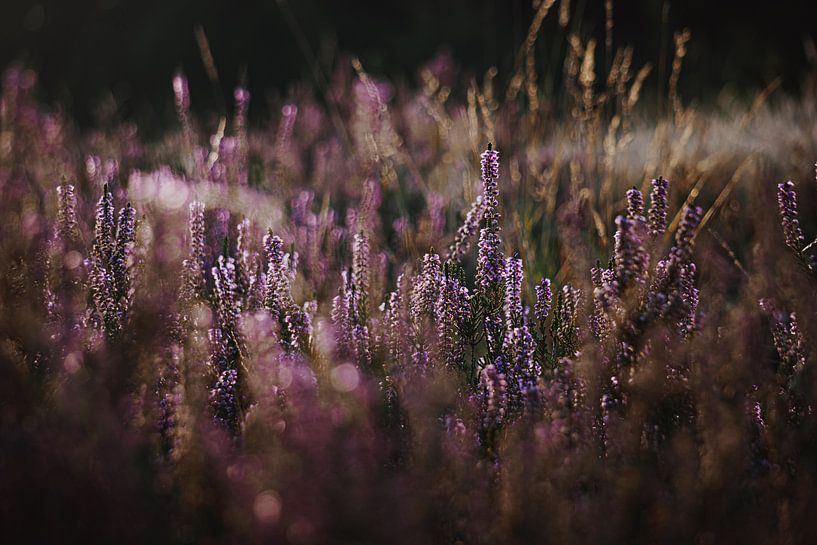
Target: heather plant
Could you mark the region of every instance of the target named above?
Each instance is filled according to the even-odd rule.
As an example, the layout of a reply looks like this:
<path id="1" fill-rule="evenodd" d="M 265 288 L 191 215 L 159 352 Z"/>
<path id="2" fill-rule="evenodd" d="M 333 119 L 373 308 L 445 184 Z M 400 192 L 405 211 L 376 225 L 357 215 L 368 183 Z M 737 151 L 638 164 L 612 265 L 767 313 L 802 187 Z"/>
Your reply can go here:
<path id="1" fill-rule="evenodd" d="M 676 34 L 667 113 L 654 114 L 637 104 L 651 67 L 636 67 L 632 49 L 604 47 L 610 62 L 600 63 L 602 43 L 569 28 L 570 2 L 558 5 L 559 28 L 564 28 L 563 89 L 545 90 L 535 43 L 543 20 L 557 3 L 543 0 L 507 82 L 492 70 L 480 80 L 458 81 L 449 55 L 425 65 L 416 86 L 392 83 L 367 72 L 359 59 L 340 59 L 323 93 L 301 85 L 274 102 L 273 115 L 264 125 L 249 116 L 250 92 L 235 88 L 232 111 L 212 119 L 194 114 L 196 94 L 180 71 L 171 82 L 178 123 L 158 141 L 147 141 L 129 124 L 84 131 L 36 99 L 34 72 L 16 65 L 6 70 L 0 100 L 0 293 L 0 519 L 12 542 L 291 543 L 809 543 L 814 529 L 817 435 L 813 253 L 806 234 L 815 230 L 809 189 L 779 184 L 777 217 L 769 179 L 796 177 L 816 156 L 813 93 L 718 114 L 683 103 L 677 88 L 689 33 Z"/>

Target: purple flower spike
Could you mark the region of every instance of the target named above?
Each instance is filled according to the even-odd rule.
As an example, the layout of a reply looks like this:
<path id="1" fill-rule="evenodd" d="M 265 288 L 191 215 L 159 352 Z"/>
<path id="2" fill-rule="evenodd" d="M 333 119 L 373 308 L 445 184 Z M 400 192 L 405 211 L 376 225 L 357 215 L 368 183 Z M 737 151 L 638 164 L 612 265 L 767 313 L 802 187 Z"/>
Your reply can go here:
<path id="1" fill-rule="evenodd" d="M 508 329 L 521 325 L 523 318 L 522 297 L 523 267 L 521 258 L 517 256 L 507 257 L 505 269 L 505 299 L 504 308 L 506 323 Z"/>
<path id="2" fill-rule="evenodd" d="M 209 399 L 215 420 L 232 434 L 236 434 L 239 427 L 238 379 L 238 372 L 234 369 L 226 369 L 219 374 L 215 386 L 210 392 Z"/>
<path id="3" fill-rule="evenodd" d="M 633 187 L 626 192 L 627 202 L 628 203 L 627 214 L 628 219 L 633 220 L 637 218 L 642 218 L 644 214 L 644 201 L 642 193 L 635 187 Z"/>
<path id="4" fill-rule="evenodd" d="M 77 223 L 76 209 L 77 203 L 74 186 L 69 184 L 62 184 L 57 187 L 58 205 L 57 236 L 65 243 L 76 240 L 79 233 Z"/>
<path id="5" fill-rule="evenodd" d="M 667 195 L 668 181 L 661 177 L 652 180 L 652 190 L 650 196 L 649 223 L 650 233 L 654 238 L 666 232 L 667 222 L 668 199 Z"/>
<path id="6" fill-rule="evenodd" d="M 449 248 L 448 260 L 460 262 L 471 246 L 471 242 L 479 228 L 479 224 L 483 217 L 484 211 L 484 205 L 483 196 L 479 195 L 475 200 L 467 214 L 463 224 L 459 227 L 454 240 Z"/>
<path id="7" fill-rule="evenodd" d="M 649 260 L 649 254 L 643 245 L 642 234 L 647 230 L 642 216 L 637 216 L 633 219 L 620 215 L 616 219 L 617 231 L 615 235 L 615 252 L 616 278 L 618 282 L 618 288 L 622 291 L 635 284 L 641 284 L 645 283 Z"/>
<path id="8" fill-rule="evenodd" d="M 777 199 L 785 243 L 790 248 L 797 252 L 802 250 L 804 242 L 804 237 L 798 217 L 797 195 L 792 181 L 788 181 L 778 185 Z"/>
<path id="9" fill-rule="evenodd" d="M 536 295 L 536 302 L 534 306 L 534 313 L 540 324 L 544 324 L 549 314 L 552 303 L 552 291 L 550 278 L 542 278 L 535 289 Z"/>
<path id="10" fill-rule="evenodd" d="M 487 150 L 482 154 L 481 167 L 482 172 L 484 211 L 483 216 L 486 225 L 480 232 L 477 271 L 477 283 L 482 293 L 489 293 L 501 280 L 504 267 L 504 261 L 499 234 L 498 191 L 497 181 L 498 173 L 498 152 L 489 144 Z"/>
<path id="11" fill-rule="evenodd" d="M 676 232 L 675 243 L 670 252 L 670 257 L 677 263 L 686 263 L 691 259 L 695 235 L 702 216 L 702 209 L 699 207 L 687 207 L 684 212 L 682 219 Z"/>

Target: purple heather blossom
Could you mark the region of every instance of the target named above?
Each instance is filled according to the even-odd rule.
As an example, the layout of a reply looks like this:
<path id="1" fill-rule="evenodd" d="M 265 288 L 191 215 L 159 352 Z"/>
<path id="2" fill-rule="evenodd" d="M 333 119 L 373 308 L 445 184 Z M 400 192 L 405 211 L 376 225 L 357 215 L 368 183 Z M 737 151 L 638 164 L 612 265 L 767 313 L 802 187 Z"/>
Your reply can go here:
<path id="1" fill-rule="evenodd" d="M 782 370 L 786 374 L 792 374 L 799 373 L 806 364 L 805 343 L 799 327 L 796 314 L 792 312 L 788 314 L 777 308 L 771 301 L 763 299 L 759 303 L 761 308 L 771 316 L 773 322 L 771 327 L 774 344 L 780 360 L 787 366 Z"/>
<path id="2" fill-rule="evenodd" d="M 441 279 L 440 293 L 436 303 L 436 312 L 437 330 L 443 364 L 456 368 L 463 366 L 465 354 L 465 340 L 462 335 L 462 331 L 470 316 L 470 296 L 467 288 L 461 285 L 459 279 L 447 273 Z"/>
<path id="3" fill-rule="evenodd" d="M 205 235 L 204 203 L 197 201 L 192 201 L 189 206 L 188 234 L 189 238 L 189 244 L 188 257 L 184 260 L 182 265 L 183 271 L 182 275 L 183 279 L 182 296 L 185 301 L 191 301 L 195 296 L 202 297 L 205 289 L 205 250 L 206 246 Z"/>
<path id="4" fill-rule="evenodd" d="M 481 292 L 487 293 L 497 285 L 502 280 L 503 262 L 503 254 L 501 248 L 501 242 L 498 232 L 498 228 L 486 227 L 480 231 L 479 248 L 479 252 L 477 266 L 477 283 Z"/>
<path id="5" fill-rule="evenodd" d="M 667 259 L 662 259 L 656 264 L 647 296 L 647 309 L 649 313 L 655 316 L 661 316 L 665 315 L 669 307 L 670 301 L 666 292 L 670 270 L 669 265 L 670 261 Z"/>
<path id="6" fill-rule="evenodd" d="M 365 325 L 355 325 L 352 329 L 352 345 L 356 361 L 361 367 L 366 368 L 371 367 L 371 360 L 370 339 L 368 327 Z"/>
<path id="7" fill-rule="evenodd" d="M 522 409 L 525 394 L 526 390 L 534 386 L 541 372 L 540 364 L 534 360 L 535 344 L 527 325 L 523 323 L 506 331 L 503 342 L 503 351 L 507 365 L 505 370 L 509 385 L 509 396 L 513 400 L 512 404 L 517 411 Z"/>
<path id="8" fill-rule="evenodd" d="M 479 228 L 479 224 L 482 219 L 484 210 L 483 199 L 480 194 L 475 200 L 467 213 L 462 225 L 458 229 L 454 240 L 449 248 L 447 259 L 458 262 L 461 261 L 470 248 L 472 240 Z"/>
<path id="9" fill-rule="evenodd" d="M 76 212 L 77 202 L 74 187 L 72 184 L 63 183 L 57 187 L 58 203 L 58 210 L 56 234 L 63 243 L 67 243 L 76 240 L 79 235 Z"/>
<path id="10" fill-rule="evenodd" d="M 619 215 L 616 219 L 617 230 L 615 236 L 615 252 L 616 278 L 618 282 L 618 289 L 622 292 L 633 285 L 642 284 L 646 281 L 646 277 L 649 264 L 649 254 L 643 245 L 642 233 L 646 232 L 646 226 L 642 217 L 637 216 L 633 219 Z"/>
<path id="11" fill-rule="evenodd" d="M 250 236 L 251 228 L 250 221 L 246 218 L 237 224 L 236 252 L 237 260 L 239 285 L 244 303 L 241 307 L 246 309 L 257 308 L 263 297 L 262 290 L 259 258 L 258 253 L 250 250 Z"/>
<path id="12" fill-rule="evenodd" d="M 499 354 L 501 351 L 501 343 L 503 339 L 504 318 L 498 314 L 489 315 L 484 317 L 484 327 L 486 338 L 487 349 L 490 354 Z"/>
<path id="13" fill-rule="evenodd" d="M 580 305 L 582 294 L 581 290 L 567 284 L 563 286 L 557 301 L 554 334 L 554 340 L 559 346 L 558 352 L 562 355 L 573 356 L 572 352 L 575 351 L 575 345 L 580 333 L 578 325 L 578 312 Z"/>
<path id="14" fill-rule="evenodd" d="M 384 320 L 385 326 L 384 343 L 389 355 L 390 360 L 395 363 L 402 362 L 403 356 L 403 341 L 404 339 L 403 322 L 401 314 L 401 305 L 399 289 L 391 292 L 390 291 L 384 310 Z M 401 278 L 398 278 L 398 285 L 399 287 Z"/>
<path id="15" fill-rule="evenodd" d="M 350 284 L 350 280 L 348 272 L 342 272 L 342 284 L 339 290 L 339 294 L 333 299 L 332 310 L 331 314 L 337 340 L 337 349 L 340 355 L 346 355 L 352 353 L 352 305 Z"/>
<path id="16" fill-rule="evenodd" d="M 798 217 L 797 195 L 792 180 L 778 184 L 777 200 L 784 236 L 785 244 L 794 251 L 799 252 L 803 249 L 804 241 L 804 237 Z"/>
<path id="17" fill-rule="evenodd" d="M 114 221 L 114 213 L 113 198 L 108 188 L 108 184 L 103 185 L 103 193 L 98 202 L 96 209 L 96 214 L 94 231 L 93 254 L 96 259 L 104 261 L 108 260 L 113 251 L 115 226 Z"/>
<path id="18" fill-rule="evenodd" d="M 628 205 L 627 210 L 627 218 L 631 220 L 635 220 L 638 218 L 643 218 L 644 212 L 644 201 L 642 193 L 635 187 L 633 187 L 626 192 L 626 196 Z"/>
<path id="19" fill-rule="evenodd" d="M 596 286 L 594 279 L 594 299 L 599 302 L 604 310 L 608 310 L 616 304 L 619 298 L 620 292 L 619 284 L 615 269 L 600 269 L 600 285 Z"/>
<path id="20" fill-rule="evenodd" d="M 596 266 L 591 268 L 591 281 L 594 288 L 593 297 L 593 310 L 588 319 L 588 323 L 590 331 L 597 340 L 602 341 L 606 340 L 610 327 L 609 320 L 604 311 L 611 306 L 616 297 L 617 287 L 615 292 L 610 293 L 609 284 L 605 284 L 605 276 L 613 276 L 604 274 L 609 269 L 602 269 L 600 264 L 597 260 Z"/>
<path id="21" fill-rule="evenodd" d="M 218 321 L 221 328 L 230 334 L 237 335 L 239 328 L 239 322 L 241 310 L 237 292 L 238 290 L 235 261 L 232 257 L 227 257 L 220 255 L 217 262 L 217 266 L 212 267 L 211 272 L 213 279 Z"/>
<path id="22" fill-rule="evenodd" d="M 521 258 L 517 255 L 506 258 L 504 274 L 505 286 L 505 295 L 504 310 L 507 329 L 521 325 L 523 320 L 522 288 L 523 276 L 523 266 Z"/>
<path id="23" fill-rule="evenodd" d="M 702 210 L 700 207 L 687 207 L 684 211 L 683 215 L 675 235 L 675 243 L 670 252 L 670 259 L 679 264 L 688 262 L 691 258 L 697 228 L 701 220 Z"/>
<path id="24" fill-rule="evenodd" d="M 537 285 L 535 289 L 536 295 L 536 302 L 534 306 L 534 314 L 540 325 L 540 327 L 544 327 L 544 324 L 550 312 L 552 301 L 552 291 L 550 279 L 543 277 Z"/>
<path id="25" fill-rule="evenodd" d="M 235 369 L 225 369 L 219 373 L 215 384 L 213 388 L 210 392 L 209 398 L 214 417 L 219 424 L 232 434 L 237 434 L 240 425 L 239 418 L 238 374 Z"/>
<path id="26" fill-rule="evenodd" d="M 110 266 L 114 283 L 114 298 L 121 303 L 129 298 L 130 280 L 128 271 L 131 248 L 135 240 L 135 210 L 128 204 L 120 210 L 117 227 L 114 251 L 111 257 Z"/>
<path id="27" fill-rule="evenodd" d="M 287 352 L 298 350 L 308 350 L 310 341 L 309 321 L 303 311 L 294 301 L 291 292 L 290 282 L 294 274 L 288 267 L 288 263 L 295 259 L 289 255 L 283 253 L 283 242 L 281 238 L 273 234 L 271 228 L 264 238 L 264 245 L 268 263 L 264 293 L 264 305 L 278 322 L 280 326 L 280 340 L 282 345 Z"/>
<path id="28" fill-rule="evenodd" d="M 489 143 L 487 150 L 481 155 L 481 165 L 484 209 L 483 214 L 485 225 L 480 232 L 477 268 L 477 283 L 481 293 L 486 294 L 493 290 L 501 280 L 504 267 L 504 258 L 501 247 L 498 205 L 499 196 L 497 183 L 499 164 L 499 155 Z"/>
<path id="29" fill-rule="evenodd" d="M 392 362 L 398 365 L 403 363 L 405 356 L 408 352 L 408 343 L 410 334 L 409 301 L 408 295 L 410 291 L 408 274 L 404 272 L 398 276 L 396 283 L 396 289 L 389 294 L 383 320 L 385 327 L 385 344 Z"/>
<path id="30" fill-rule="evenodd" d="M 352 270 L 351 283 L 353 291 L 353 320 L 355 324 L 365 325 L 368 320 L 368 299 L 371 282 L 370 267 L 370 248 L 368 236 L 362 232 L 354 234 L 352 249 Z"/>
<path id="31" fill-rule="evenodd" d="M 119 333 L 125 321 L 130 303 L 130 282 L 129 259 L 135 236 L 135 211 L 129 204 L 120 211 L 118 225 L 114 226 L 114 210 L 112 198 L 106 183 L 102 195 L 97 206 L 96 221 L 94 230 L 95 236 L 91 253 L 91 257 L 88 261 L 92 299 L 97 316 L 93 319 L 111 336 Z"/>
<path id="32" fill-rule="evenodd" d="M 695 284 L 697 269 L 695 263 L 688 263 L 681 267 L 679 298 L 684 304 L 685 308 L 685 312 L 679 323 L 679 333 L 682 338 L 687 339 L 698 327 L 698 317 L 699 291 Z"/>
<path id="33" fill-rule="evenodd" d="M 266 283 L 264 293 L 264 304 L 277 318 L 281 318 L 281 311 L 282 313 L 280 298 L 281 286 L 284 281 L 285 277 L 283 266 L 284 257 L 283 242 L 281 238 L 273 234 L 271 228 L 264 238 L 263 243 L 267 260 L 267 264 Z"/>
<path id="34" fill-rule="evenodd" d="M 482 397 L 482 406 L 483 416 L 482 425 L 485 430 L 494 430 L 500 427 L 504 423 L 507 411 L 507 384 L 505 375 L 500 372 L 495 364 L 488 364 L 480 371 L 480 386 Z"/>
<path id="35" fill-rule="evenodd" d="M 667 195 L 668 181 L 661 177 L 652 180 L 652 190 L 650 196 L 649 223 L 649 229 L 652 236 L 655 237 L 662 234 L 666 231 L 668 202 Z"/>
<path id="36" fill-rule="evenodd" d="M 411 296 L 411 313 L 415 320 L 419 320 L 422 315 L 433 315 L 440 288 L 442 276 L 442 268 L 439 255 L 430 253 L 424 255 L 421 271 L 414 284 Z"/>
<path id="37" fill-rule="evenodd" d="M 412 353 L 411 363 L 413 368 L 421 370 L 429 368 L 430 363 L 430 356 L 428 352 L 424 350 L 419 350 Z"/>

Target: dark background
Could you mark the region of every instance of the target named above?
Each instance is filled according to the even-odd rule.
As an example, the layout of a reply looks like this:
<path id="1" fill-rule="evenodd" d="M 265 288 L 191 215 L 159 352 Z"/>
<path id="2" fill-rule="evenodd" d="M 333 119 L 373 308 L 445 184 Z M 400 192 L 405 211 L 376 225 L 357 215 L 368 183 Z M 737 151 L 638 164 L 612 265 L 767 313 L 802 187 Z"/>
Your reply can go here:
<path id="1" fill-rule="evenodd" d="M 295 81 L 316 81 L 305 43 L 316 58 L 329 59 L 338 50 L 358 55 L 369 72 L 414 82 L 417 67 L 446 45 L 461 66 L 461 74 L 482 74 L 491 64 L 500 67 L 500 77 L 510 74 L 515 51 L 524 38 L 533 13 L 530 0 L 381 0 L 3 0 L 0 12 L 0 67 L 18 59 L 39 71 L 43 98 L 60 103 L 83 124 L 93 121 L 97 105 L 105 98 L 114 96 L 121 116 L 159 120 L 172 109 L 171 76 L 181 66 L 190 77 L 194 106 L 200 110 L 217 107 L 222 100 L 207 82 L 193 30 L 199 23 L 207 34 L 220 75 L 225 97 L 243 76 L 254 96 L 253 110 L 259 113 L 267 102 L 258 98 L 283 92 Z M 672 54 L 671 32 L 688 26 L 693 33 L 681 82 L 685 99 L 707 100 L 726 86 L 748 95 L 778 76 L 784 77 L 784 87 L 795 92 L 808 66 L 802 40 L 817 31 L 817 9 L 812 1 L 678 0 L 669 3 L 668 24 L 662 24 L 663 0 L 617 0 L 614 4 L 614 44 L 635 46 L 637 66 L 648 60 L 656 65 L 647 88 L 655 92 L 661 51 Z M 580 22 L 582 36 L 595 35 L 603 45 L 604 0 L 571 0 L 572 26 Z M 539 60 L 553 59 L 558 30 L 556 13 L 550 13 L 539 37 Z"/>

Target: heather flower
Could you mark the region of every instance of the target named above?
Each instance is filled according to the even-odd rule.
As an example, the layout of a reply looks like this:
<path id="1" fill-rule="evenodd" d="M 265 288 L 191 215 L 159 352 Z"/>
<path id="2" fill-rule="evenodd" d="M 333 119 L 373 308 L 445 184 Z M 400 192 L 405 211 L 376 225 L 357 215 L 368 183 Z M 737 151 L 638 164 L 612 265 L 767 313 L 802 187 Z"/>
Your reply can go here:
<path id="1" fill-rule="evenodd" d="M 402 273 L 398 276 L 396 284 L 397 288 L 389 294 L 383 319 L 385 327 L 385 344 L 391 361 L 397 364 L 402 363 L 406 354 L 409 335 L 409 320 L 408 277 L 407 273 Z"/>
<path id="2" fill-rule="evenodd" d="M 804 340 L 797 321 L 797 317 L 795 313 L 788 314 L 776 308 L 770 300 L 761 300 L 760 305 L 773 319 L 772 332 L 775 348 L 781 361 L 784 365 L 783 370 L 784 375 L 793 375 L 799 373 L 804 368 L 806 361 Z"/>
<path id="3" fill-rule="evenodd" d="M 628 205 L 627 210 L 627 218 L 631 220 L 635 220 L 639 218 L 643 218 L 644 212 L 644 201 L 642 193 L 635 187 L 633 187 L 626 192 L 626 196 Z"/>
<path id="4" fill-rule="evenodd" d="M 65 243 L 75 241 L 79 235 L 76 212 L 77 201 L 73 185 L 64 183 L 57 187 L 58 203 L 57 229 L 57 236 Z"/>
<path id="5" fill-rule="evenodd" d="M 675 243 L 670 252 L 670 259 L 679 264 L 688 262 L 691 258 L 696 231 L 702 216 L 702 209 L 699 207 L 686 207 L 675 236 Z"/>
<path id="6" fill-rule="evenodd" d="M 413 368 L 422 370 L 427 368 L 430 364 L 430 360 L 429 353 L 424 350 L 416 350 L 412 355 L 411 363 Z"/>
<path id="7" fill-rule="evenodd" d="M 504 330 L 504 318 L 499 314 L 490 314 L 484 317 L 484 327 L 487 350 L 490 355 L 495 356 L 501 354 Z"/>
<path id="8" fill-rule="evenodd" d="M 695 284 L 697 269 L 694 263 L 685 264 L 681 269 L 680 280 L 680 290 L 679 299 L 683 302 L 685 307 L 682 318 L 679 323 L 679 333 L 682 338 L 687 339 L 699 326 L 699 318 L 697 312 L 699 301 L 699 291 Z"/>
<path id="9" fill-rule="evenodd" d="M 117 227 L 114 252 L 111 261 L 111 267 L 115 290 L 114 295 L 117 301 L 122 301 L 128 299 L 130 287 L 130 278 L 128 272 L 128 262 L 135 238 L 135 210 L 128 203 L 124 208 L 120 210 Z"/>
<path id="10" fill-rule="evenodd" d="M 523 269 L 522 260 L 517 255 L 507 258 L 505 268 L 504 278 L 505 280 L 505 299 L 504 308 L 506 323 L 506 327 L 510 329 L 521 324 L 523 320 L 522 290 L 523 274 Z"/>
<path id="11" fill-rule="evenodd" d="M 290 285 L 291 274 L 286 263 L 293 258 L 287 258 L 283 251 L 283 241 L 270 230 L 263 240 L 268 263 L 264 296 L 264 305 L 278 322 L 280 327 L 280 338 L 282 346 L 288 351 L 303 350 L 308 352 L 310 343 L 310 335 L 307 317 L 294 301 L 292 297 Z"/>
<path id="12" fill-rule="evenodd" d="M 655 237 L 662 234 L 666 231 L 667 223 L 667 208 L 668 210 L 667 195 L 668 181 L 661 177 L 652 180 L 652 190 L 650 195 L 649 224 L 650 233 Z"/>
<path id="13" fill-rule="evenodd" d="M 352 306 L 350 282 L 348 272 L 342 273 L 342 284 L 340 288 L 339 293 L 333 300 L 331 316 L 336 335 L 338 352 L 343 355 L 352 353 Z"/>
<path id="14" fill-rule="evenodd" d="M 781 397 L 786 406 L 789 419 L 796 423 L 803 414 L 811 413 L 812 407 L 809 403 L 801 383 L 808 356 L 806 344 L 795 313 L 787 313 L 775 307 L 770 300 L 761 300 L 760 305 L 772 318 L 771 330 L 774 343 L 780 362 L 778 373 Z"/>
<path id="15" fill-rule="evenodd" d="M 371 362 L 370 339 L 368 326 L 359 324 L 352 327 L 352 345 L 354 352 L 355 359 L 362 367 L 367 368 L 371 366 Z"/>
<path id="16" fill-rule="evenodd" d="M 368 236 L 361 232 L 355 234 L 353 242 L 352 253 L 352 285 L 354 297 L 353 304 L 355 323 L 365 325 L 368 320 L 368 301 L 370 285 L 371 281 L 369 264 L 370 260 L 370 249 Z"/>
<path id="17" fill-rule="evenodd" d="M 684 212 L 675 237 L 675 242 L 667 258 L 657 263 L 646 299 L 646 309 L 650 317 L 669 317 L 678 320 L 678 332 L 686 338 L 695 327 L 698 293 L 695 284 L 696 269 L 691 260 L 697 228 L 701 220 L 701 209 L 697 207 L 688 207 Z"/>
<path id="18" fill-rule="evenodd" d="M 205 232 L 204 203 L 197 201 L 192 201 L 189 206 L 188 234 L 189 238 L 189 245 L 188 256 L 182 263 L 182 293 L 183 299 L 188 301 L 196 297 L 203 297 L 205 288 Z"/>
<path id="19" fill-rule="evenodd" d="M 619 283 L 617 278 L 616 271 L 612 268 L 613 264 L 608 268 L 602 268 L 597 261 L 596 267 L 591 268 L 591 280 L 594 287 L 594 305 L 599 306 L 599 311 L 606 311 L 617 303 L 620 292 Z M 611 263 L 616 263 L 613 259 Z"/>
<path id="20" fill-rule="evenodd" d="M 612 301 L 615 297 L 615 293 L 611 294 L 605 282 L 605 276 L 606 269 L 602 269 L 600 263 L 597 261 L 596 265 L 591 268 L 591 281 L 594 288 L 593 296 L 593 310 L 588 319 L 588 324 L 592 335 L 599 341 L 605 341 L 609 333 L 610 323 L 605 311 L 612 303 Z"/>
<path id="21" fill-rule="evenodd" d="M 534 314 L 540 325 L 540 327 L 544 327 L 544 324 L 550 312 L 552 301 L 552 292 L 550 279 L 542 277 L 537 285 L 535 289 L 536 297 L 536 302 L 534 306 Z"/>
<path id="22" fill-rule="evenodd" d="M 555 314 L 551 324 L 551 330 L 554 341 L 554 352 L 557 357 L 575 357 L 580 330 L 577 325 L 578 317 L 578 312 L 582 294 L 581 290 L 566 284 L 558 294 Z"/>
<path id="23" fill-rule="evenodd" d="M 646 281 L 646 276 L 649 263 L 649 254 L 643 245 L 642 234 L 645 230 L 644 219 L 637 215 L 634 219 L 619 215 L 616 219 L 617 231 L 615 235 L 615 253 L 616 275 L 619 291 L 622 292 L 633 285 L 642 284 Z"/>
<path id="24" fill-rule="evenodd" d="M 400 294 L 398 290 L 390 292 L 384 309 L 384 316 L 385 328 L 384 343 L 391 361 L 396 362 L 401 362 L 403 358 L 403 333 L 401 310 Z M 401 278 L 398 278 L 398 285 L 399 287 Z"/>
<path id="25" fill-rule="evenodd" d="M 120 332 L 125 321 L 130 304 L 130 256 L 135 238 L 135 211 L 129 204 L 120 211 L 118 225 L 114 226 L 114 213 L 112 197 L 106 184 L 97 207 L 96 221 L 94 230 L 95 236 L 90 259 L 88 263 L 94 315 L 91 319 L 106 330 L 109 336 L 115 336 Z"/>
<path id="26" fill-rule="evenodd" d="M 217 422 L 233 435 L 237 434 L 240 425 L 239 420 L 239 411 L 238 374 L 235 369 L 225 369 L 219 373 L 214 387 L 210 392 L 209 398 L 214 417 Z"/>
<path id="27" fill-rule="evenodd" d="M 523 323 L 506 331 L 503 344 L 506 365 L 505 370 L 508 381 L 509 401 L 515 415 L 522 409 L 526 391 L 534 386 L 541 372 L 540 366 L 534 359 L 535 346 L 533 338 L 526 324 Z"/>
<path id="28" fill-rule="evenodd" d="M 244 219 L 237 226 L 236 250 L 238 271 L 238 282 L 244 301 L 242 308 L 248 309 L 257 308 L 263 300 L 263 287 L 261 281 L 262 277 L 258 253 L 250 250 L 250 223 L 248 219 Z"/>
<path id="29" fill-rule="evenodd" d="M 442 275 L 442 268 L 439 255 L 430 253 L 424 255 L 420 274 L 414 284 L 411 296 L 411 313 L 415 320 L 419 320 L 422 315 L 433 315 L 440 288 Z"/>
<path id="30" fill-rule="evenodd" d="M 498 228 L 486 227 L 480 231 L 479 248 L 479 252 L 477 266 L 477 283 L 480 290 L 483 294 L 488 294 L 502 280 L 503 260 L 503 254 L 501 248 L 501 241 L 498 234 Z"/>
<path id="31" fill-rule="evenodd" d="M 485 225 L 480 232 L 477 268 L 477 283 L 480 290 L 484 295 L 490 294 L 501 281 L 504 267 L 504 260 L 501 247 L 498 205 L 499 196 L 497 183 L 499 164 L 499 155 L 489 143 L 487 150 L 481 155 L 481 166 L 483 189 L 483 199 L 484 205 L 483 218 Z"/>
<path id="32" fill-rule="evenodd" d="M 273 314 L 276 318 L 280 318 L 282 312 L 280 299 L 281 291 L 281 286 L 285 280 L 284 269 L 284 259 L 283 242 L 281 238 L 273 234 L 271 228 L 264 238 L 263 243 L 268 264 L 266 278 L 266 283 L 264 293 L 264 304 Z"/>
<path id="33" fill-rule="evenodd" d="M 789 181 L 778 184 L 778 189 L 777 196 L 779 212 L 781 217 L 781 224 L 783 229 L 785 244 L 791 249 L 798 253 L 802 251 L 804 243 L 804 237 L 798 217 L 797 196 L 795 191 L 793 182 Z"/>
<path id="34" fill-rule="evenodd" d="M 436 318 L 441 357 L 444 364 L 454 368 L 460 368 L 464 365 L 465 351 L 465 344 L 464 331 L 470 316 L 470 296 L 467 288 L 461 284 L 460 279 L 456 275 L 450 274 L 447 266 L 446 271 L 441 280 L 440 294 L 436 302 Z"/>
<path id="35" fill-rule="evenodd" d="M 471 242 L 475 235 L 478 229 L 484 213 L 483 197 L 480 194 L 476 199 L 467 213 L 462 225 L 458 229 L 454 240 L 449 247 L 447 260 L 460 262 L 470 248 Z"/>
<path id="36" fill-rule="evenodd" d="M 113 250 L 114 241 L 113 239 L 115 230 L 113 198 L 106 183 L 103 187 L 103 193 L 98 202 L 96 209 L 96 214 L 94 232 L 93 254 L 96 259 L 103 261 L 107 261 Z"/>
<path id="37" fill-rule="evenodd" d="M 483 416 L 482 421 L 483 429 L 489 432 L 502 426 L 505 420 L 507 409 L 507 383 L 505 377 L 494 364 L 488 364 L 480 371 L 480 387 L 482 395 L 482 406 Z"/>
<path id="38" fill-rule="evenodd" d="M 221 328 L 232 335 L 237 335 L 241 309 L 238 301 L 235 260 L 231 257 L 219 255 L 216 267 L 212 267 L 211 272 L 213 278 L 217 317 Z"/>
<path id="39" fill-rule="evenodd" d="M 579 422 L 573 421 L 580 404 L 582 387 L 575 373 L 575 364 L 571 358 L 561 358 L 553 370 L 552 376 L 543 389 L 543 399 L 547 415 L 553 434 L 552 438 L 557 437 L 561 440 L 569 440 L 579 432 Z"/>

